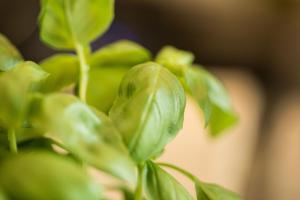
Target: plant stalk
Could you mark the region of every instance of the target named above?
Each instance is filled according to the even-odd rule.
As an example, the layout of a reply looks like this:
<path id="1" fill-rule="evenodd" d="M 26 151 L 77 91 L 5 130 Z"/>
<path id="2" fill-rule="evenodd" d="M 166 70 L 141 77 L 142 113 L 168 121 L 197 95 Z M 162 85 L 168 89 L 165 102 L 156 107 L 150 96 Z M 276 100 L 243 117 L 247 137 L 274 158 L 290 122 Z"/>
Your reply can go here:
<path id="1" fill-rule="evenodd" d="M 137 185 L 134 196 L 134 200 L 143 200 L 143 189 L 144 175 L 144 171 L 145 165 L 143 164 L 139 165 L 138 166 L 138 180 Z"/>
<path id="2" fill-rule="evenodd" d="M 87 53 L 82 45 L 78 44 L 76 46 L 76 51 L 79 58 L 80 65 L 79 78 L 79 83 L 78 89 L 79 97 L 81 101 L 86 102 L 86 95 L 88 83 L 89 75 L 89 65 L 87 61 Z"/>
<path id="3" fill-rule="evenodd" d="M 15 130 L 13 129 L 9 129 L 8 131 L 8 135 L 9 147 L 11 152 L 16 154 L 18 152 L 17 147 L 17 143 L 16 139 Z"/>

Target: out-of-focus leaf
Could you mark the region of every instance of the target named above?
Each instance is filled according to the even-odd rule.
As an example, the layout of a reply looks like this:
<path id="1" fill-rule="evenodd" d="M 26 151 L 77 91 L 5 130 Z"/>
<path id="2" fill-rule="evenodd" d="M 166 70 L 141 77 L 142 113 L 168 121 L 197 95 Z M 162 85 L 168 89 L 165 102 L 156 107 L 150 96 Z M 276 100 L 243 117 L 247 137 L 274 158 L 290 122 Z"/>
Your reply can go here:
<path id="1" fill-rule="evenodd" d="M 201 181 L 195 176 L 189 172 L 181 168 L 171 164 L 165 163 L 159 163 L 159 165 L 170 168 L 177 171 L 193 181 L 194 182 L 197 198 L 197 200 L 241 200 L 241 197 L 233 192 L 229 190 L 215 184 L 206 183 Z"/>
<path id="2" fill-rule="evenodd" d="M 54 48 L 61 49 L 75 49 L 77 44 L 86 45 L 97 38 L 99 36 L 107 29 L 113 19 L 114 11 L 114 0 L 41 0 L 40 26 L 40 36 L 43 41 Z"/>
<path id="3" fill-rule="evenodd" d="M 20 127 L 23 122 L 28 102 L 30 91 L 32 91 L 38 87 L 37 83 L 46 78 L 47 73 L 42 70 L 39 66 L 32 62 L 24 62 L 19 64 L 11 70 L 7 72 L 0 74 L 0 97 L 2 106 L 0 106 L 0 120 L 3 125 L 7 128 L 15 128 Z"/>
<path id="4" fill-rule="evenodd" d="M 84 161 L 117 177 L 133 182 L 135 181 L 134 165 L 131 160 L 119 134 L 110 121 L 105 115 L 92 109 L 72 95 L 54 93 L 43 98 L 37 106 L 40 106 L 36 109 L 37 113 L 31 113 L 33 122 L 42 129 L 49 131 L 48 136 L 61 143 L 72 153 Z"/>
<path id="5" fill-rule="evenodd" d="M 58 54 L 44 60 L 40 63 L 41 67 L 47 72 L 50 74 L 44 83 L 43 86 L 41 90 L 44 92 L 51 92 L 59 90 L 63 88 L 64 87 L 68 86 L 77 82 L 79 73 L 79 70 L 77 57 L 70 54 Z"/>
<path id="6" fill-rule="evenodd" d="M 113 66 L 127 66 L 131 67 L 138 64 L 148 61 L 150 61 L 151 57 L 151 55 L 149 51 L 140 45 L 131 41 L 125 40 L 121 40 L 114 43 L 108 45 L 100 49 L 91 55 L 90 62 L 91 66 L 99 67 L 100 66 L 106 66 L 104 67 Z"/>
<path id="7" fill-rule="evenodd" d="M 179 76 L 182 76 L 186 67 L 192 64 L 194 60 L 194 55 L 190 52 L 185 51 L 177 49 L 175 47 L 169 46 L 167 46 L 161 49 L 156 58 L 156 62 L 160 63 L 161 64 L 166 67 L 175 74 Z"/>
<path id="8" fill-rule="evenodd" d="M 22 57 L 18 51 L 14 46 L 4 35 L 0 34 L 0 71 L 7 71 L 14 67 L 17 63 L 22 62 L 23 58 Z"/>
<path id="9" fill-rule="evenodd" d="M 147 199 L 152 200 L 159 200 L 157 199 L 166 200 L 192 200 L 193 198 L 181 184 L 169 174 L 154 163 L 150 161 L 148 161 L 146 165 L 146 175 L 145 186 L 147 197 Z"/>
<path id="10" fill-rule="evenodd" d="M 139 163 L 155 156 L 161 152 L 167 143 L 175 137 L 177 133 L 182 127 L 185 104 L 185 96 L 184 91 L 180 83 L 175 76 L 166 69 L 155 63 L 146 63 L 134 67 L 128 71 L 121 83 L 118 96 L 109 113 L 109 115 L 116 126 L 121 133 L 124 140 L 129 150 L 132 157 Z"/>
<path id="11" fill-rule="evenodd" d="M 95 68 L 91 68 L 89 75 L 89 82 L 87 92 L 87 103 L 106 113 L 108 113 L 108 112 L 117 96 L 120 83 L 123 77 L 126 73 L 129 70 L 125 67 L 111 67 L 113 68 L 107 67 L 99 67 Z"/>
<path id="12" fill-rule="evenodd" d="M 56 199 L 63 200 L 81 200 L 85 199 L 92 200 L 98 200 L 101 196 L 99 191 L 100 187 L 93 182 L 87 175 L 80 166 L 70 160 L 61 157 L 54 154 L 43 152 L 33 152 L 25 154 L 20 154 L 7 159 L 0 167 L 0 187 L 9 199 L 20 200 L 52 200 Z"/>
<path id="13" fill-rule="evenodd" d="M 210 132 L 214 137 L 224 130 L 234 125 L 237 121 L 237 117 L 234 111 L 229 98 L 225 89 L 220 81 L 219 81 L 213 76 L 208 72 L 202 68 L 198 67 L 189 67 L 185 72 L 184 81 L 186 89 L 197 102 L 202 109 L 204 114 L 206 124 L 209 126 Z"/>
<path id="14" fill-rule="evenodd" d="M 194 59 L 193 54 L 189 52 L 180 50 L 170 46 L 167 46 L 162 49 L 156 57 L 156 61 L 163 65 L 175 74 L 181 81 L 186 90 L 198 103 L 202 110 L 204 114 L 205 124 L 209 126 L 210 132 L 214 137 L 226 129 L 234 125 L 237 121 L 237 117 L 234 112 L 230 101 L 225 89 L 220 81 L 208 72 L 199 66 L 191 66 Z"/>
<path id="15" fill-rule="evenodd" d="M 201 182 L 197 180 L 195 182 L 195 187 L 197 195 L 197 200 L 241 200 L 241 197 L 235 193 L 224 188 L 215 184 L 212 184 Z"/>
<path id="16" fill-rule="evenodd" d="M 0 190 L 0 200 L 8 200 L 3 192 Z"/>

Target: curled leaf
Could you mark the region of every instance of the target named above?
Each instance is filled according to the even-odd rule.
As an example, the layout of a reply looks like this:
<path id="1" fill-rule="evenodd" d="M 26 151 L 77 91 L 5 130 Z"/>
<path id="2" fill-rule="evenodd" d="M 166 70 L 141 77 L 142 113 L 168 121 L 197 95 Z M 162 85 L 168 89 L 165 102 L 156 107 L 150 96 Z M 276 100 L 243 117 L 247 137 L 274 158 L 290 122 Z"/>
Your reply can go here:
<path id="1" fill-rule="evenodd" d="M 109 115 L 116 126 L 121 133 L 124 140 L 129 150 L 132 157 L 138 162 L 142 162 L 155 156 L 161 152 L 164 149 L 165 145 L 171 141 L 182 127 L 185 104 L 185 96 L 184 91 L 180 83 L 175 76 L 171 74 L 168 70 L 155 63 L 146 63 L 134 67 L 128 71 L 121 83 L 118 96 L 113 105 L 109 113 Z"/>

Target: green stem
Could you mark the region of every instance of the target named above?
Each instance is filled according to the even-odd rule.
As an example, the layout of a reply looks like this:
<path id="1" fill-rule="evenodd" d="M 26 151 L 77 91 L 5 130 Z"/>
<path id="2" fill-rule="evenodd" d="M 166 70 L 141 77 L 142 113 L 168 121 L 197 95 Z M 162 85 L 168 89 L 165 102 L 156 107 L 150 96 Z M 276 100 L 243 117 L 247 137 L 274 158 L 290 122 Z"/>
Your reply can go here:
<path id="1" fill-rule="evenodd" d="M 8 138 L 10 151 L 13 153 L 17 153 L 18 152 L 17 148 L 17 144 L 16 139 L 15 130 L 13 129 L 9 129 L 8 132 Z"/>
<path id="2" fill-rule="evenodd" d="M 87 60 L 87 52 L 82 45 L 78 44 L 76 46 L 76 51 L 78 55 L 80 64 L 79 81 L 79 99 L 80 97 L 81 101 L 86 102 L 86 95 L 88 83 L 89 75 L 89 66 Z"/>
<path id="3" fill-rule="evenodd" d="M 186 176 L 188 178 L 192 180 L 193 181 L 197 180 L 198 182 L 199 180 L 194 175 L 183 169 L 174 165 L 167 163 L 157 163 L 158 165 L 170 168 L 179 172 Z"/>
<path id="4" fill-rule="evenodd" d="M 134 196 L 134 200 L 143 200 L 143 188 L 144 174 L 144 170 L 145 166 L 146 165 L 142 164 L 138 166 L 138 180 L 137 185 Z"/>

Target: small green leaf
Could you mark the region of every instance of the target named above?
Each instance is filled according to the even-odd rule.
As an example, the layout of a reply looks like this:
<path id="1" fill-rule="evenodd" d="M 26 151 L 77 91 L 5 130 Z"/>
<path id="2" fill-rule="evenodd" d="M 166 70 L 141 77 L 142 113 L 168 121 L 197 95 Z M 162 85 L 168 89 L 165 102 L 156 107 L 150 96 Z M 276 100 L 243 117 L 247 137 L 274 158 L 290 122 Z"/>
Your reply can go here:
<path id="1" fill-rule="evenodd" d="M 8 199 L 23 200 L 52 200 L 56 199 L 63 200 L 81 200 L 85 199 L 92 200 L 97 200 L 101 197 L 100 192 L 100 187 L 93 182 L 87 175 L 80 166 L 70 160 L 54 154 L 43 152 L 29 152 L 31 153 L 21 154 L 9 158 L 3 162 L 0 168 L 0 187 L 8 198 Z"/>
<path id="2" fill-rule="evenodd" d="M 44 92 L 50 92 L 57 91 L 63 88 L 64 87 L 68 86 L 77 82 L 79 73 L 79 70 L 77 57 L 70 54 L 58 54 L 44 60 L 40 63 L 41 67 L 47 72 L 50 74 L 44 83 L 43 86 L 41 90 Z"/>
<path id="3" fill-rule="evenodd" d="M 175 76 L 166 69 L 155 63 L 150 62 L 136 66 L 129 70 L 123 79 L 121 83 L 118 96 L 114 103 L 114 104 L 109 113 L 109 115 L 114 123 L 121 133 L 124 140 L 132 156 L 137 163 L 142 162 L 157 155 L 164 149 L 165 145 L 171 141 L 182 127 L 185 104 L 185 96 L 184 91 L 180 83 Z"/>
<path id="4" fill-rule="evenodd" d="M 138 44 L 131 41 L 125 40 L 122 40 L 115 42 L 104 47 L 93 53 L 90 59 L 90 62 L 91 66 L 97 67 L 102 66 L 108 67 L 109 66 L 127 66 L 131 67 L 135 65 L 140 64 L 147 61 L 150 61 L 151 57 L 151 55 L 149 51 L 143 47 Z"/>
<path id="5" fill-rule="evenodd" d="M 15 128 L 20 127 L 23 122 L 27 107 L 28 103 L 29 96 L 31 91 L 38 88 L 38 82 L 45 79 L 47 77 L 47 73 L 42 70 L 39 66 L 32 62 L 24 62 L 20 63 L 10 71 L 0 74 L 0 96 L 1 102 L 3 106 L 0 107 L 0 120 L 3 125 L 7 128 Z"/>
<path id="6" fill-rule="evenodd" d="M 40 24 L 40 36 L 43 41 L 54 48 L 61 49 L 75 49 L 77 44 L 86 45 L 97 38 L 99 36 L 104 33 L 112 21 L 114 13 L 114 0 L 41 0 L 41 10 L 39 22 Z"/>
<path id="7" fill-rule="evenodd" d="M 184 70 L 187 66 L 192 64 L 194 60 L 194 55 L 190 52 L 185 51 L 177 49 L 175 47 L 169 46 L 167 46 L 161 49 L 156 58 L 156 62 L 157 62 L 166 67 L 175 74 L 181 76 L 184 72 Z"/>
<path id="8" fill-rule="evenodd" d="M 212 184 L 201 182 L 197 180 L 195 182 L 195 187 L 197 195 L 197 200 L 241 200 L 241 197 L 235 193 L 224 188 L 215 184 Z"/>
<path id="9" fill-rule="evenodd" d="M 89 75 L 89 80 L 87 92 L 87 103 L 106 113 L 108 113 L 109 110 L 113 104 L 114 101 L 117 96 L 121 80 L 128 70 L 128 68 L 124 67 L 94 67 L 96 68 L 91 68 Z"/>
<path id="10" fill-rule="evenodd" d="M 19 52 L 18 51 L 5 36 L 0 33 L 0 71 L 7 71 L 14 67 L 16 64 L 23 61 L 23 59 Z"/>
<path id="11" fill-rule="evenodd" d="M 194 182 L 197 198 L 197 200 L 241 200 L 241 197 L 233 192 L 229 191 L 229 190 L 215 184 L 211 184 L 200 181 L 198 178 L 189 172 L 181 168 L 171 164 L 165 163 L 159 163 L 160 166 L 162 166 L 170 168 L 177 171 L 185 176 Z"/>
<path id="12" fill-rule="evenodd" d="M 186 68 L 184 79 L 185 86 L 187 90 L 195 100 L 196 100 L 203 111 L 206 124 L 209 126 L 210 132 L 214 137 L 226 129 L 234 125 L 237 121 L 237 117 L 234 111 L 227 93 L 221 82 L 219 81 L 207 71 L 200 67 L 194 67 Z"/>
<path id="13" fill-rule="evenodd" d="M 49 132 L 47 135 L 58 142 L 62 143 L 63 146 L 72 153 L 84 161 L 115 176 L 129 181 L 134 182 L 135 178 L 134 165 L 129 157 L 125 147 L 119 134 L 110 121 L 105 115 L 92 109 L 72 95 L 64 94 L 56 94 L 54 93 L 43 98 L 36 109 L 37 113 L 33 113 L 31 114 L 33 122 L 39 127 Z"/>
<path id="14" fill-rule="evenodd" d="M 145 187 L 147 196 L 149 200 L 159 200 L 157 199 L 166 200 L 192 200 L 193 198 L 181 184 L 169 174 L 154 163 L 150 161 L 147 162 L 147 163 Z"/>

